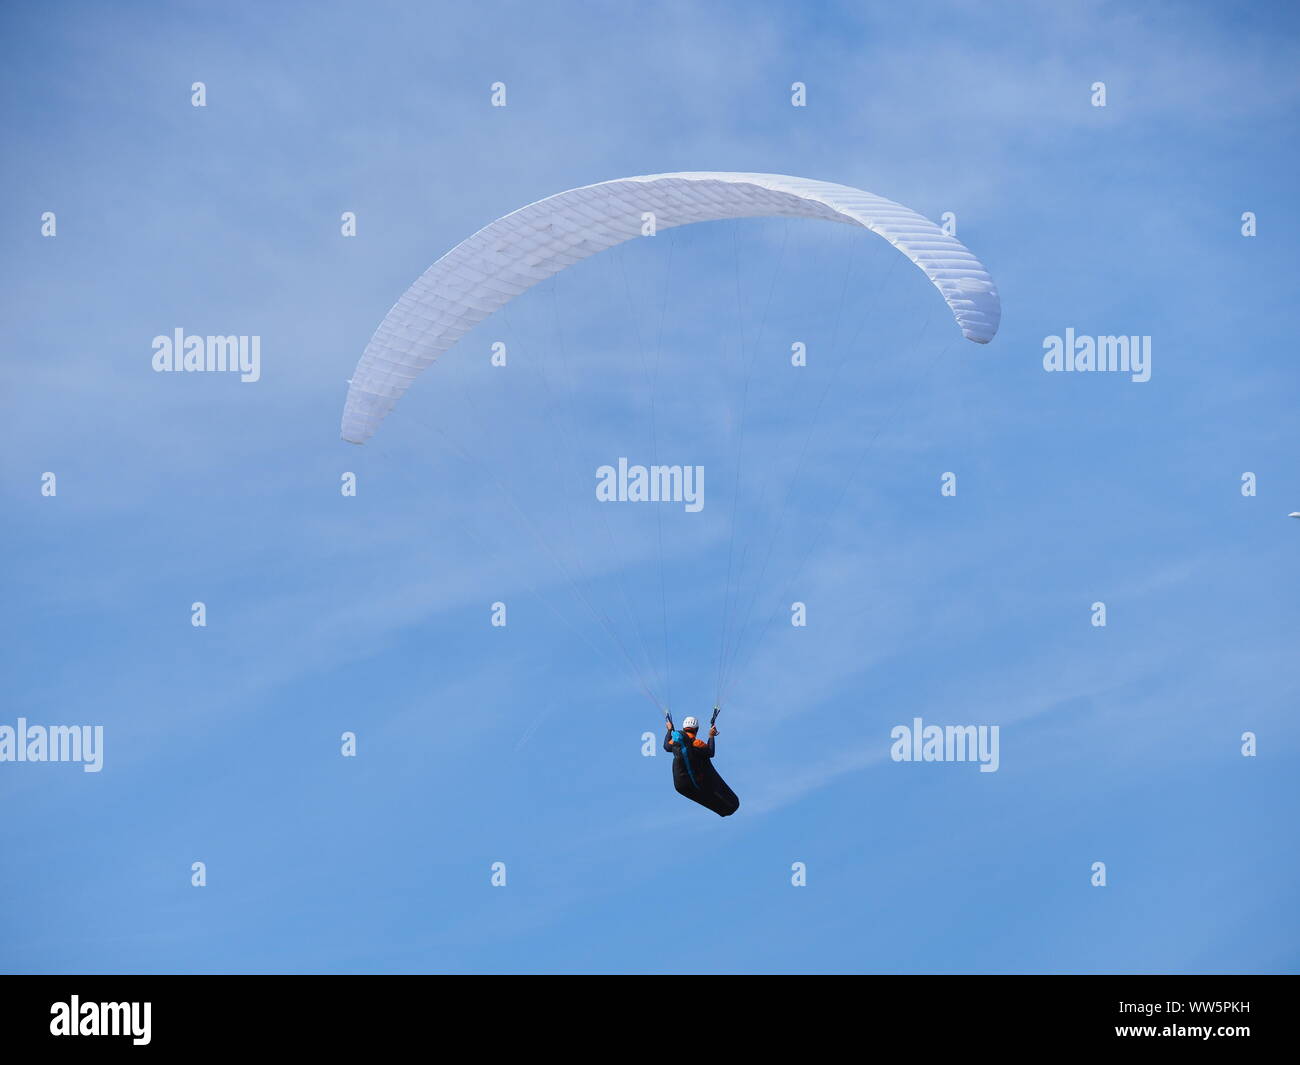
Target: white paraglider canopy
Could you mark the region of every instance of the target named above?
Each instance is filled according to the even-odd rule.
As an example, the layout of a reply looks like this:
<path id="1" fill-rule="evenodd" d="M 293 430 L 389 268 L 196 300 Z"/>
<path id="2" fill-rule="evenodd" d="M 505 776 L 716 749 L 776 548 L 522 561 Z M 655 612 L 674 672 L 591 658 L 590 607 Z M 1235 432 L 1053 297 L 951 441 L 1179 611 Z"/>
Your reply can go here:
<path id="1" fill-rule="evenodd" d="M 882 236 L 909 258 L 939 290 L 966 339 L 985 344 L 996 334 L 1000 318 L 1000 300 L 988 271 L 962 243 L 914 211 L 864 190 L 832 183 L 782 175 L 692 172 L 625 178 L 581 187 L 540 200 L 490 223 L 441 257 L 400 297 L 371 338 L 351 378 L 342 420 L 342 439 L 357 444 L 368 440 L 418 375 L 476 325 L 529 288 L 589 256 L 646 233 L 702 221 L 771 216 L 805 217 L 859 226 Z"/>

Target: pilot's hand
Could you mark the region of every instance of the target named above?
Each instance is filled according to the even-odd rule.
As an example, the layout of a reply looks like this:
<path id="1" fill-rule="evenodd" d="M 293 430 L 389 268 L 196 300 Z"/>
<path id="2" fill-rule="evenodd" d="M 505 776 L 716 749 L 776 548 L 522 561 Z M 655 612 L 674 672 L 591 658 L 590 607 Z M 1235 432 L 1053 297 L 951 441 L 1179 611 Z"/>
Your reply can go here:
<path id="1" fill-rule="evenodd" d="M 711 727 L 709 732 L 710 737 L 716 737 L 719 733 L 716 727 Z"/>

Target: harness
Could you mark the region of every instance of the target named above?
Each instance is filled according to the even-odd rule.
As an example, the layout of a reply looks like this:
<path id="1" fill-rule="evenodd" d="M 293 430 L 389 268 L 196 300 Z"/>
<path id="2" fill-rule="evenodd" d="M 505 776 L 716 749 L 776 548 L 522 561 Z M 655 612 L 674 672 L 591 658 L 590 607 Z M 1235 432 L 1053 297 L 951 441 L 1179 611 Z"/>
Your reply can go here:
<path id="1" fill-rule="evenodd" d="M 700 788 L 695 776 L 688 752 L 692 742 L 682 731 L 673 730 L 672 739 L 680 748 L 680 752 L 693 787 Z"/>

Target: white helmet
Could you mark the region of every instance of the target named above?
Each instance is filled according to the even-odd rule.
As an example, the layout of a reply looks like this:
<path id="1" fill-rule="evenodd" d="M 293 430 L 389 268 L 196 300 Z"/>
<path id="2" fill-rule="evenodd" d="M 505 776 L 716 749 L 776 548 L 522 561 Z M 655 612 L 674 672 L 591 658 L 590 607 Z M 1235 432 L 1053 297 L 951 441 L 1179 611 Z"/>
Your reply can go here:
<path id="1" fill-rule="evenodd" d="M 699 723 L 698 719 L 692 716 L 688 716 L 682 723 L 682 730 L 699 729 Z"/>

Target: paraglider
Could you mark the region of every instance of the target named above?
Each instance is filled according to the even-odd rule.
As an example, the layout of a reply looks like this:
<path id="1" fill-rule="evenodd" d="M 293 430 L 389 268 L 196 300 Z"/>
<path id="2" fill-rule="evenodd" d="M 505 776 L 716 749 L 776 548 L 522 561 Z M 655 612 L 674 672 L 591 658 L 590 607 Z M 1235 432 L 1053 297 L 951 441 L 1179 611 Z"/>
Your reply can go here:
<path id="1" fill-rule="evenodd" d="M 418 376 L 476 326 L 529 289 L 582 260 L 638 237 L 698 222 L 768 217 L 806 218 L 859 227 L 882 237 L 908 258 L 940 292 L 964 338 L 986 345 L 998 331 L 1001 311 L 997 289 L 983 264 L 955 237 L 911 209 L 855 187 L 784 175 L 716 172 L 686 172 L 624 178 L 580 187 L 539 200 L 489 223 L 439 258 L 407 289 L 379 324 L 350 378 L 341 427 L 342 440 L 359 445 L 369 440 Z M 738 810 L 739 801 L 714 768 L 717 708 L 706 741 L 698 738 L 699 722 L 690 717 L 676 730 L 663 702 L 638 674 L 642 689 L 669 720 L 663 748 L 673 754 L 674 783 L 678 792 L 725 818 Z M 748 629 L 748 613 L 737 636 L 726 627 L 739 597 L 731 597 L 729 564 L 717 702 L 724 698 L 722 678 L 731 679 L 729 668 Z M 635 672 L 635 663 L 600 611 L 581 594 L 579 598 L 609 633 Z"/>
<path id="2" fill-rule="evenodd" d="M 739 799 L 714 768 L 713 761 L 716 751 L 716 720 L 719 710 L 715 706 L 707 743 L 698 738 L 699 722 L 694 716 L 685 717 L 680 730 L 675 729 L 670 716 L 666 716 L 668 729 L 664 742 L 664 750 L 673 754 L 673 769 L 674 785 L 678 793 L 724 817 L 734 814 L 740 805 Z"/>

